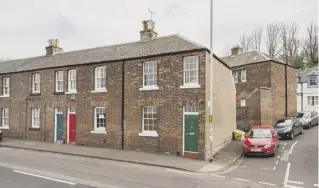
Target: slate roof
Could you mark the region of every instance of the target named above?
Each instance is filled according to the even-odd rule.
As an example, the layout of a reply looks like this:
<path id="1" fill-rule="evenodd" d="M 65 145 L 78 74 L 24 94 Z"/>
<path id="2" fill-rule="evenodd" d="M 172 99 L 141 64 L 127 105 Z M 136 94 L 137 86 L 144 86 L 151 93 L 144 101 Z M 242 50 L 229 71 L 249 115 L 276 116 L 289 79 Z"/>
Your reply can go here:
<path id="1" fill-rule="evenodd" d="M 305 70 L 301 70 L 297 72 L 297 76 L 301 75 L 300 76 L 301 78 L 301 82 L 307 82 L 308 79 L 307 78 L 308 75 L 319 75 L 319 67 L 315 67 L 311 68 L 306 68 Z M 298 79 L 297 77 L 297 81 L 298 83 Z"/>
<path id="2" fill-rule="evenodd" d="M 262 52 L 258 51 L 251 51 L 247 52 L 242 52 L 235 56 L 233 55 L 225 57 L 222 57 L 221 60 L 222 60 L 231 67 L 234 67 L 246 65 L 250 64 L 255 63 L 272 60 L 272 61 L 284 64 L 286 64 L 285 62 L 281 60 L 270 56 Z"/>
<path id="3" fill-rule="evenodd" d="M 201 50 L 209 50 L 203 46 L 189 40 L 180 35 L 176 34 L 175 35 L 165 36 L 157 38 L 147 42 L 142 42 L 140 41 L 122 44 L 100 47 L 75 51 L 65 52 L 61 53 L 51 56 L 41 56 L 23 59 L 7 61 L 0 62 L 0 74 L 24 71 L 37 70 L 35 69 L 51 68 L 63 66 L 67 66 L 92 63 L 112 61 L 129 59 L 150 56 L 163 54 L 180 52 L 184 51 Z"/>

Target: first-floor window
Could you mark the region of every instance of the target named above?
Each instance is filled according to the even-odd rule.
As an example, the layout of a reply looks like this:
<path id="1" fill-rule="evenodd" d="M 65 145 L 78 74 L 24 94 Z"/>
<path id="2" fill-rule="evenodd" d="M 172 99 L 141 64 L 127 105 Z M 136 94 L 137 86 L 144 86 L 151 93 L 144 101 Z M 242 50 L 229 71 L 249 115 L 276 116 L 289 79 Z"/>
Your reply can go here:
<path id="1" fill-rule="evenodd" d="M 94 123 L 94 129 L 98 131 L 100 130 L 101 131 L 105 131 L 106 129 L 106 118 L 105 107 L 97 107 L 95 108 Z"/>
<path id="2" fill-rule="evenodd" d="M 0 127 L 5 128 L 5 127 L 9 127 L 9 109 L 7 108 L 2 108 L 1 111 L 1 122 Z"/>
<path id="3" fill-rule="evenodd" d="M 40 108 L 32 108 L 32 128 L 40 128 Z"/>
<path id="4" fill-rule="evenodd" d="M 308 98 L 308 105 L 311 106 L 318 106 L 318 96 L 308 96 L 307 100 Z"/>
<path id="5" fill-rule="evenodd" d="M 146 131 L 157 131 L 157 107 L 155 106 L 146 106 L 144 107 L 143 108 L 143 132 Z"/>

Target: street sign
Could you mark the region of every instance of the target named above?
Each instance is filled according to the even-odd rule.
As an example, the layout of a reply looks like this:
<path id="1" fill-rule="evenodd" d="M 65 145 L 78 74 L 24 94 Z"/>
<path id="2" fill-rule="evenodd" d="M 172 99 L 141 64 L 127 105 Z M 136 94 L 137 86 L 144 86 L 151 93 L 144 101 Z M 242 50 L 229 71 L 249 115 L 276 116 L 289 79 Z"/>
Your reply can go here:
<path id="1" fill-rule="evenodd" d="M 213 117 L 212 115 L 209 115 L 209 123 L 212 123 Z"/>

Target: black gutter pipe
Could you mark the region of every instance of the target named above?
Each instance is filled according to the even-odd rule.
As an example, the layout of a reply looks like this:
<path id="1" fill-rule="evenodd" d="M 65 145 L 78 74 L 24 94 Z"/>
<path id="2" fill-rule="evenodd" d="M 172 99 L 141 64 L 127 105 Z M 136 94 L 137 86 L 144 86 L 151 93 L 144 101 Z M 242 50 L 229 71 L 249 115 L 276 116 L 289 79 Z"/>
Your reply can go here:
<path id="1" fill-rule="evenodd" d="M 287 78 L 287 64 L 285 64 L 285 117 L 289 116 L 288 115 L 288 93 Z"/>
<path id="2" fill-rule="evenodd" d="M 125 61 L 122 61 L 122 89 L 121 87 L 122 91 L 122 95 L 121 98 L 122 96 L 121 112 L 121 149 L 124 150 L 124 105 L 125 107 L 124 98 L 125 98 L 124 95 L 125 94 L 124 91 L 125 77 L 125 73 L 124 68 L 125 68 L 124 64 L 125 66 Z"/>

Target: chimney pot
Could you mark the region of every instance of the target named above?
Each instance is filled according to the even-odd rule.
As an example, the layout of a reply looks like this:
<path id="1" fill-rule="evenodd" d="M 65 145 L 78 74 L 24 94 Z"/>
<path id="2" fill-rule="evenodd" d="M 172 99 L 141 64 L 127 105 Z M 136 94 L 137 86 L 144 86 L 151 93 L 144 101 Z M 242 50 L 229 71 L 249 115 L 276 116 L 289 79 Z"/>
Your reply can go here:
<path id="1" fill-rule="evenodd" d="M 149 20 L 141 22 L 143 23 L 143 29 L 144 30 L 140 31 L 140 40 L 143 42 L 149 41 L 154 39 L 157 38 L 158 34 L 155 31 L 155 22 L 151 20 Z"/>
<path id="2" fill-rule="evenodd" d="M 57 39 L 49 39 L 48 42 L 48 46 L 46 48 L 46 55 L 49 56 L 50 56 L 63 52 L 63 50 L 59 45 L 59 40 Z"/>
<path id="3" fill-rule="evenodd" d="M 231 50 L 231 55 L 237 56 L 238 55 L 243 52 L 243 50 L 240 46 L 236 45 L 238 46 L 234 46 Z"/>

